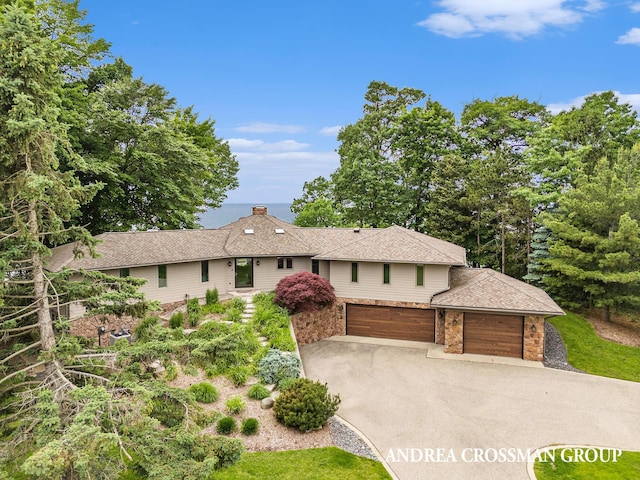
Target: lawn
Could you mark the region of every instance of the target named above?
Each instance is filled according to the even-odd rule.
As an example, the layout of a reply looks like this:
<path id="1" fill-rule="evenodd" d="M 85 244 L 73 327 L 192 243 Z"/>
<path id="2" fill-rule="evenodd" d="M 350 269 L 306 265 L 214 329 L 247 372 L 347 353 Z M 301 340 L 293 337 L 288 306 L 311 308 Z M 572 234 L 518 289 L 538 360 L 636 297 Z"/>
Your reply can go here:
<path id="1" fill-rule="evenodd" d="M 616 462 L 605 462 L 599 461 L 591 463 L 586 461 L 576 462 L 563 462 L 558 451 L 554 462 L 536 462 L 534 468 L 536 476 L 538 480 L 589 480 L 593 479 L 606 480 L 635 480 L 640 478 L 640 452 L 629 452 L 625 451 L 618 457 Z M 565 458 L 569 459 L 571 454 L 570 452 Z"/>
<path id="2" fill-rule="evenodd" d="M 364 479 L 371 480 L 391 478 L 381 463 L 346 452 L 336 447 L 328 447 L 315 449 L 271 452 L 262 452 L 244 453 L 241 460 L 233 466 L 219 471 L 210 480 L 247 480 L 251 479 L 308 480 L 333 480 Z"/>
<path id="3" fill-rule="evenodd" d="M 618 344 L 600 338 L 596 333 L 592 325 L 585 319 L 568 311 L 566 316 L 554 317 L 548 320 L 559 332 L 567 348 L 567 361 L 576 368 L 590 374 L 632 381 L 640 382 L 640 348 Z"/>

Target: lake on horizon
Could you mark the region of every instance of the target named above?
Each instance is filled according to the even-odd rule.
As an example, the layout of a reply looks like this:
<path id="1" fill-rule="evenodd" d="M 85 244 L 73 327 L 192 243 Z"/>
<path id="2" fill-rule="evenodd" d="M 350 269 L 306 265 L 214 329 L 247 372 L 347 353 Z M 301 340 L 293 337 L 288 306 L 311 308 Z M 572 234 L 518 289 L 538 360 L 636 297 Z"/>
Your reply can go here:
<path id="1" fill-rule="evenodd" d="M 200 219 L 199 223 L 205 228 L 209 229 L 221 227 L 237 220 L 240 218 L 252 215 L 252 207 L 256 205 L 252 203 L 232 203 L 228 204 L 223 204 L 219 209 L 209 209 L 200 215 Z M 269 214 L 289 223 L 293 223 L 296 215 L 290 211 L 291 203 L 272 203 L 266 204 Z"/>

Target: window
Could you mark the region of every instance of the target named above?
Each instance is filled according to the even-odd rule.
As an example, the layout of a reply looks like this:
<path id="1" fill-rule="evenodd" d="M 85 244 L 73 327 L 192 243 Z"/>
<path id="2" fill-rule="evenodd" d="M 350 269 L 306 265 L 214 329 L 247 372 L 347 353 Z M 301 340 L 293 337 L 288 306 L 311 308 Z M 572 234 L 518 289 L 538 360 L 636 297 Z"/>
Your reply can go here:
<path id="1" fill-rule="evenodd" d="M 288 269 L 292 269 L 293 267 L 293 261 L 292 257 L 278 257 L 277 260 L 277 267 L 278 269 L 282 269 L 286 267 Z"/>
<path id="2" fill-rule="evenodd" d="M 119 276 L 122 277 L 128 277 L 130 276 L 130 272 L 129 268 L 120 268 L 119 272 Z"/>
<path id="3" fill-rule="evenodd" d="M 319 267 L 319 260 L 312 259 L 312 273 L 318 275 L 319 275 L 320 268 Z"/>
<path id="4" fill-rule="evenodd" d="M 385 284 L 389 284 L 390 282 L 390 264 L 383 264 L 383 283 Z"/>
<path id="5" fill-rule="evenodd" d="M 424 286 L 424 265 L 416 265 L 416 285 L 419 286 Z"/>
<path id="6" fill-rule="evenodd" d="M 354 282 L 358 282 L 358 263 L 354 262 L 351 265 L 351 281 Z"/>
<path id="7" fill-rule="evenodd" d="M 208 282 L 209 280 L 209 264 L 208 260 L 204 261 L 201 261 L 201 281 L 204 282 Z"/>
<path id="8" fill-rule="evenodd" d="M 167 266 L 165 265 L 159 265 L 158 268 L 158 286 L 161 287 L 166 287 L 167 285 Z"/>

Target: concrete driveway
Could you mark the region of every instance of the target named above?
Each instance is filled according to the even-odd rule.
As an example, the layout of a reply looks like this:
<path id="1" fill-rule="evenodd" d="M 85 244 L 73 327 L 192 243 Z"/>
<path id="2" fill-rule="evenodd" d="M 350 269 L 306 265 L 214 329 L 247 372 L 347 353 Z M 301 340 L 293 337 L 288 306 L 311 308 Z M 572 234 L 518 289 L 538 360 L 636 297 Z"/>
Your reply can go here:
<path id="1" fill-rule="evenodd" d="M 527 451 L 554 444 L 592 445 L 640 451 L 640 383 L 630 382 L 531 366 L 518 360 L 509 365 L 452 359 L 432 358 L 437 345 L 396 342 L 393 346 L 349 341 L 349 337 L 335 338 L 300 347 L 306 377 L 328 383 L 330 393 L 339 393 L 342 400 L 338 414 L 360 430 L 374 445 L 396 475 L 402 480 L 445 479 L 527 479 L 526 465 L 521 456 Z"/>

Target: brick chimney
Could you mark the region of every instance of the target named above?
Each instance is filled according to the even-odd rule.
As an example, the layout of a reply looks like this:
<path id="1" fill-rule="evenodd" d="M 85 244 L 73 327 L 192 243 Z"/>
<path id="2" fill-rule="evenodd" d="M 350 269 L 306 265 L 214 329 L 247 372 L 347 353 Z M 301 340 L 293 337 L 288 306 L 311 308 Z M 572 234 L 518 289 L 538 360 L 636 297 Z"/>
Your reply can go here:
<path id="1" fill-rule="evenodd" d="M 268 210 L 266 206 L 261 205 L 257 205 L 252 207 L 252 215 L 266 215 L 268 214 Z"/>

